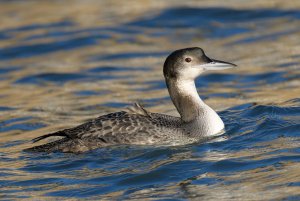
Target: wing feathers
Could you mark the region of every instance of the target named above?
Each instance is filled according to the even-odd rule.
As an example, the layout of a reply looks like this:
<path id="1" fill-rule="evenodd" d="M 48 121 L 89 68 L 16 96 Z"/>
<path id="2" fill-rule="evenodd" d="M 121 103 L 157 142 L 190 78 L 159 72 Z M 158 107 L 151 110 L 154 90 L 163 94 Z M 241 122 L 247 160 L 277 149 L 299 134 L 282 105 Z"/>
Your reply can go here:
<path id="1" fill-rule="evenodd" d="M 130 114 L 137 114 L 145 116 L 152 118 L 149 112 L 145 109 L 138 103 L 134 103 L 134 105 L 133 106 L 129 106 L 127 109 L 127 112 Z"/>

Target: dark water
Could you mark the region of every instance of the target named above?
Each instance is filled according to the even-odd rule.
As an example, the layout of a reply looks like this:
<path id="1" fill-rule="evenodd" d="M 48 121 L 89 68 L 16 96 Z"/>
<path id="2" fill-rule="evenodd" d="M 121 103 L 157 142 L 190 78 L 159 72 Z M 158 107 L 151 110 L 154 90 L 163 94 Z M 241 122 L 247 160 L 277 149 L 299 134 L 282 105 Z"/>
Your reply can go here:
<path id="1" fill-rule="evenodd" d="M 75 13 L 66 13 L 60 9 L 69 4 L 63 0 L 61 5 L 46 3 L 32 5 L 18 1 L 0 1 L 3 12 L 0 16 L 10 22 L 0 27 L 0 199 L 7 200 L 25 199 L 32 200 L 75 200 L 79 199 L 98 200 L 285 200 L 300 200 L 300 82 L 300 21 L 300 5 L 294 5 L 290 8 L 270 7 L 251 9 L 235 3 L 234 9 L 229 7 L 177 4 L 173 6 L 163 4 L 157 7 L 148 4 L 147 12 L 132 13 L 127 5 L 122 5 L 123 14 L 110 13 L 114 8 L 113 4 L 104 2 L 88 6 L 83 9 L 80 3 L 74 5 Z M 139 100 L 151 111 L 177 115 L 169 97 L 161 72 L 164 59 L 172 50 L 189 46 L 200 46 L 208 51 L 209 56 L 231 61 L 239 65 L 239 70 L 206 73 L 196 81 L 200 95 L 207 103 L 218 110 L 226 125 L 226 134 L 208 142 L 172 147 L 117 146 L 96 150 L 85 154 L 41 153 L 36 154 L 24 153 L 22 149 L 32 146 L 30 139 L 46 133 L 73 126 L 105 113 L 119 110 Z M 23 16 L 24 22 L 17 21 L 18 15 Z M 46 13 L 41 18 L 38 11 Z M 30 7 L 32 12 L 24 11 Z M 54 16 L 60 16 L 59 21 Z"/>

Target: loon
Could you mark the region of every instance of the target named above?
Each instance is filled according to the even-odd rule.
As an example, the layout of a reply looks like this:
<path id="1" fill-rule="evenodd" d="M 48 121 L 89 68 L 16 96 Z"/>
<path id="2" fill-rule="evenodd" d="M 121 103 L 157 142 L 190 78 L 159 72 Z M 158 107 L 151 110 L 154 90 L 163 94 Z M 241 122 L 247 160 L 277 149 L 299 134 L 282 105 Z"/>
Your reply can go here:
<path id="1" fill-rule="evenodd" d="M 210 107 L 199 97 L 195 84 L 195 79 L 204 72 L 210 70 L 219 70 L 231 68 L 237 66 L 235 64 L 210 58 L 204 53 L 203 49 L 196 47 L 175 50 L 167 57 L 164 63 L 163 69 L 166 85 L 172 101 L 181 117 L 176 117 L 163 114 L 149 112 L 140 105 L 136 104 L 126 110 L 105 115 L 99 117 L 73 128 L 69 128 L 35 138 L 32 142 L 36 142 L 49 137 L 56 136 L 64 137 L 63 138 L 41 145 L 26 149 L 25 151 L 52 152 L 63 152 L 80 153 L 103 147 L 114 145 L 180 145 L 198 142 L 205 138 L 222 134 L 224 127 L 224 123 L 215 111 Z"/>

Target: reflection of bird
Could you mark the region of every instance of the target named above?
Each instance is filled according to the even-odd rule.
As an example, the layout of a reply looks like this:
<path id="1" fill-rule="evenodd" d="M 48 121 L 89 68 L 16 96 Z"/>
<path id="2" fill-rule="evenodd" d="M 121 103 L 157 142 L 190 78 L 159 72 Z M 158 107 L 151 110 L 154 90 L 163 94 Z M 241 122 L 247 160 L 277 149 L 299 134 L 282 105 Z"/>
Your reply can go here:
<path id="1" fill-rule="evenodd" d="M 188 48 L 175 51 L 168 56 L 164 64 L 163 72 L 170 96 L 180 115 L 180 118 L 161 114 L 148 112 L 137 103 L 127 111 L 123 111 L 104 115 L 76 127 L 59 131 L 38 137 L 33 140 L 35 142 L 53 136 L 59 136 L 63 137 L 62 139 L 42 145 L 26 149 L 26 151 L 44 151 L 49 152 L 56 151 L 80 153 L 97 148 L 112 145 L 123 144 L 146 145 L 174 145 L 185 144 L 199 141 L 205 137 L 219 134 L 224 129 L 224 124 L 216 112 L 203 102 L 199 96 L 196 89 L 194 79 L 207 70 L 218 70 L 230 68 L 236 66 L 235 64 L 208 58 L 201 48 L 196 47 L 192 48 Z"/>

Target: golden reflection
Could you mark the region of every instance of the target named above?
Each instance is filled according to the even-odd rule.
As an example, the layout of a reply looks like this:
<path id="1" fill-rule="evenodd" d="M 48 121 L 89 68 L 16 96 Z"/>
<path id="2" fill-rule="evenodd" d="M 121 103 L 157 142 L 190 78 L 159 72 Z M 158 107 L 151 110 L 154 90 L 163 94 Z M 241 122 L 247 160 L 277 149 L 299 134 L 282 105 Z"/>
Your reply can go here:
<path id="1" fill-rule="evenodd" d="M 299 65 L 300 51 L 299 20 L 279 17 L 270 21 L 270 26 L 264 29 L 262 24 L 241 21 L 239 24 L 258 31 L 243 32 L 227 37 L 205 37 L 203 28 L 177 28 L 173 33 L 164 26 L 149 28 L 127 25 L 138 20 L 151 18 L 170 8 L 182 7 L 201 8 L 217 7 L 232 8 L 238 10 L 264 8 L 284 10 L 300 10 L 300 2 L 275 0 L 265 1 L 256 0 L 248 1 L 184 1 L 174 0 L 160 1 L 156 0 L 128 1 L 107 0 L 69 1 L 0 1 L 0 36 L 8 37 L 0 40 L 0 49 L 10 59 L 0 56 L 0 67 L 17 68 L 0 78 L 0 105 L 14 109 L 0 111 L 0 123 L 14 118 L 15 122 L 6 122 L 0 138 L 0 156 L 7 160 L 0 162 L 0 167 L 12 174 L 9 180 L 24 181 L 33 179 L 58 177 L 67 178 L 65 174 L 46 172 L 33 174 L 21 169 L 28 165 L 21 150 L 32 146 L 30 139 L 46 133 L 73 126 L 105 113 L 122 110 L 114 106 L 120 104 L 125 105 L 138 101 L 145 102 L 149 111 L 178 115 L 165 88 L 162 73 L 163 62 L 167 54 L 176 49 L 191 46 L 199 46 L 204 48 L 208 55 L 237 63 L 239 68 L 218 73 L 225 75 L 233 75 L 233 79 L 226 82 L 214 82 L 209 87 L 199 86 L 199 93 L 207 98 L 206 102 L 215 109 L 221 111 L 230 107 L 248 103 L 289 105 L 286 101 L 299 97 L 300 76 Z M 290 195 L 298 195 L 299 187 L 285 184 L 299 181 L 300 163 L 287 162 L 276 167 L 269 166 L 242 171 L 238 174 L 217 175 L 213 173 L 199 174 L 196 179 L 207 178 L 217 178 L 223 181 L 210 185 L 193 184 L 193 179 L 180 183 L 175 182 L 167 186 L 137 190 L 128 195 L 128 199 L 137 200 L 145 200 L 158 196 L 167 198 L 171 195 L 179 195 L 191 200 L 259 200 L 282 199 Z M 277 156 L 276 150 L 299 147 L 299 139 L 285 137 L 266 143 L 258 143 L 262 148 L 245 149 L 235 152 L 210 150 L 200 156 L 190 151 L 184 151 L 140 167 L 139 171 L 155 169 L 163 165 L 183 160 L 189 160 L 203 162 L 216 162 L 228 159 L 250 158 L 259 161 Z M 54 182 L 41 192 L 35 191 L 18 192 L 18 194 L 44 200 L 53 199 L 42 195 L 55 190 L 79 189 L 86 186 L 82 184 L 62 185 Z M 234 42 L 284 32 L 288 33 L 274 37 L 272 40 L 263 39 L 247 43 L 236 44 Z M 60 75 L 70 75 L 69 80 L 62 82 L 56 79 L 48 80 L 43 77 L 50 73 Z M 41 123 L 40 129 L 7 129 L 11 126 L 25 122 L 33 128 Z M 124 190 L 103 195 L 103 200 L 117 199 L 124 194 Z M 124 70 L 94 73 L 98 67 L 119 67 Z M 279 81 L 266 77 L 268 73 L 278 73 Z M 92 95 L 77 95 L 83 91 L 99 92 Z M 2 190 L 12 190 L 24 188 L 5 186 Z M 251 75 L 263 75 L 259 80 L 251 80 Z M 221 93 L 235 94 L 229 97 L 212 95 Z M 215 27 L 221 28 L 225 24 L 214 22 Z M 295 153 L 283 152 L 281 156 L 290 156 Z M 129 32 L 112 30 L 124 27 Z M 47 52 L 38 51 L 41 46 L 45 49 L 49 48 Z M 24 52 L 18 53 L 22 47 L 26 47 Z M 187 33 L 192 37 L 185 40 Z M 24 31 L 14 30 L 23 27 Z M 121 55 L 127 52 L 129 56 Z M 9 146 L 12 142 L 17 144 Z"/>

